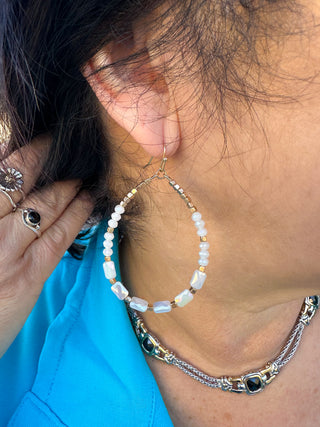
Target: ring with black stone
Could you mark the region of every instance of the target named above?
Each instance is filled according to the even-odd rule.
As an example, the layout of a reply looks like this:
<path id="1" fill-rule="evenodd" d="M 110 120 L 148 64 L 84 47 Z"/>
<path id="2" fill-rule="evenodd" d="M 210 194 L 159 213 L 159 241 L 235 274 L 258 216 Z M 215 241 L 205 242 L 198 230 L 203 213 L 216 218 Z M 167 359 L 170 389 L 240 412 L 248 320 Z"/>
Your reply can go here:
<path id="1" fill-rule="evenodd" d="M 26 208 L 24 209 L 20 208 L 22 215 L 22 220 L 24 225 L 31 230 L 39 237 L 41 236 L 40 225 L 41 221 L 41 217 L 39 213 L 33 209 L 31 208 Z"/>

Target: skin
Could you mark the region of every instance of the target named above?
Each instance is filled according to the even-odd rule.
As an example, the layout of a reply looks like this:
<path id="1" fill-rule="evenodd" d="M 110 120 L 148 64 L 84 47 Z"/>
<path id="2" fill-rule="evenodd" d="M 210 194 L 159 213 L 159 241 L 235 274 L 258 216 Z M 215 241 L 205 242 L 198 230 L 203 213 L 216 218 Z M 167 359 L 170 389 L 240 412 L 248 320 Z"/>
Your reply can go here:
<path id="1" fill-rule="evenodd" d="M 121 77 L 115 73 L 112 77 L 102 73 L 91 77 L 90 72 L 112 61 L 113 48 L 99 52 L 84 72 L 103 107 L 102 113 L 115 147 L 115 175 L 119 171 L 137 181 L 152 175 L 161 162 L 142 170 L 136 166 L 148 164 L 149 154 L 161 158 L 164 144 L 169 158 L 167 171 L 190 195 L 202 214 L 206 224 L 211 255 L 206 284 L 190 305 L 167 314 L 157 315 L 148 312 L 143 315 L 147 325 L 163 343 L 183 358 L 211 375 L 239 375 L 263 366 L 279 352 L 296 320 L 304 297 L 320 293 L 320 234 L 318 224 L 320 201 L 318 191 L 320 138 L 319 87 L 319 69 L 320 65 L 319 40 L 320 7 L 318 2 L 308 2 L 307 7 L 314 20 L 304 35 L 291 36 L 280 45 L 269 46 L 273 73 L 263 73 L 261 85 L 295 100 L 288 102 L 253 103 L 254 119 L 244 107 L 234 104 L 237 120 L 227 114 L 228 151 L 220 162 L 224 137 L 217 127 L 200 120 L 201 135 L 194 139 L 200 116 L 192 109 L 193 82 L 178 82 L 173 90 L 169 83 L 156 92 L 153 87 L 147 96 L 142 89 L 123 93 Z M 205 388 L 175 369 L 148 358 L 148 363 L 157 380 L 175 426 L 247 425 L 247 414 L 256 414 L 260 425 L 316 425 L 314 409 L 319 407 L 319 389 L 310 387 L 320 364 L 314 354 L 319 354 L 319 320 L 315 318 L 312 326 L 304 332 L 303 341 L 295 358 L 268 389 L 254 398 L 223 393 Z M 151 302 L 171 299 L 185 288 L 196 265 L 197 255 L 195 232 L 184 205 L 159 182 L 141 196 L 143 204 L 141 231 L 137 240 L 135 231 L 123 241 L 120 250 L 122 279 L 130 292 Z M 166 57 L 149 62 L 150 71 Z M 172 105 L 184 105 L 175 116 Z M 158 119 L 164 111 L 169 112 L 166 118 Z M 142 37 L 137 29 L 137 46 Z"/>
<path id="2" fill-rule="evenodd" d="M 33 208 L 41 214 L 41 237 L 37 238 L 36 234 L 23 225 L 20 211 L 12 212 L 12 206 L 5 196 L 1 195 L 0 212 L 0 249 L 1 253 L 0 274 L 0 357 L 4 354 L 22 327 L 26 319 L 30 313 L 40 294 L 44 283 L 60 260 L 64 253 L 76 237 L 80 229 L 92 210 L 92 202 L 88 194 L 79 191 L 79 182 L 70 181 L 62 183 L 58 182 L 42 192 L 29 193 L 39 172 L 50 142 L 48 136 L 33 141 L 32 145 L 21 149 L 21 153 L 15 152 L 6 159 L 5 163 L 22 172 L 24 179 L 23 187 L 26 197 L 19 207 L 24 208 Z M 20 192 L 15 192 L 12 197 L 16 204 L 22 200 Z"/>
<path id="3" fill-rule="evenodd" d="M 208 280 L 191 304 L 164 315 L 144 314 L 145 322 L 165 344 L 183 358 L 211 375 L 236 375 L 262 366 L 279 351 L 295 321 L 304 297 L 320 293 L 320 234 L 318 223 L 320 200 L 318 193 L 320 136 L 318 71 L 320 66 L 319 39 L 320 6 L 318 2 L 307 2 L 314 19 L 311 32 L 302 37 L 291 37 L 278 49 L 276 45 L 271 49 L 279 74 L 296 76 L 284 82 L 267 74 L 262 82 L 279 93 L 290 95 L 299 94 L 299 101 L 285 103 L 254 104 L 255 117 L 259 117 L 259 125 L 240 105 L 235 105 L 238 121 L 227 115 L 229 150 L 220 162 L 224 140 L 219 128 L 201 119 L 191 104 L 194 86 L 186 80 L 173 87 L 162 75 L 158 87 L 149 87 L 133 73 L 134 89 L 129 89 L 121 75 L 90 74 L 119 54 L 119 46 L 109 46 L 94 57 L 83 70 L 101 105 L 101 113 L 113 144 L 114 176 L 127 175 L 135 181 L 153 175 L 159 163 L 142 170 L 138 167 L 148 163 L 150 155 L 161 159 L 164 144 L 169 158 L 167 170 L 192 198 L 205 219 L 210 245 L 210 263 L 207 269 Z M 319 368 L 319 321 L 317 317 L 303 335 L 303 341 L 295 357 L 266 391 L 255 397 L 240 396 L 207 389 L 173 368 L 154 360 L 147 360 L 159 386 L 175 426 L 205 426 L 248 425 L 248 413 L 257 417 L 259 425 L 315 426 L 320 397 L 313 376 Z M 2 196 L 0 218 L 1 252 L 8 255 L 0 264 L 0 354 L 8 348 L 35 303 L 44 282 L 76 235 L 93 207 L 87 196 L 77 192 L 78 183 L 57 183 L 44 195 L 29 195 L 23 205 L 37 207 L 43 217 L 43 236 L 39 239 L 22 224 L 18 213 L 12 213 L 8 201 Z M 120 247 L 122 277 L 131 293 L 152 302 L 172 298 L 184 288 L 197 264 L 197 239 L 187 211 L 180 201 L 158 182 L 150 192 L 142 193 L 143 209 L 139 239 L 132 232 Z M 15 153 L 7 162 L 26 175 L 26 193 L 32 187 L 34 164 L 38 164 L 46 143 L 42 141 L 24 153 L 25 163 L 21 164 Z M 134 46 L 148 48 L 151 36 L 140 24 L 134 28 Z M 163 56 L 146 60 L 145 72 L 151 76 L 157 66 L 167 58 Z M 194 130 L 199 126 L 204 130 L 194 143 Z M 53 200 L 50 206 L 42 201 Z M 115 179 L 117 188 L 123 184 Z"/>

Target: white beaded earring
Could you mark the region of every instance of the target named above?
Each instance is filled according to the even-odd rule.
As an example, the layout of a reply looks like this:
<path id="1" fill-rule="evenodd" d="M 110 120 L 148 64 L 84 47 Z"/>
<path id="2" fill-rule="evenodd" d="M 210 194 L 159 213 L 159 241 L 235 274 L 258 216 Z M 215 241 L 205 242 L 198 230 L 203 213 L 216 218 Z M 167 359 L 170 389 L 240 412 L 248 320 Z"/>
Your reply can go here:
<path id="1" fill-rule="evenodd" d="M 109 221 L 107 231 L 104 235 L 104 248 L 103 252 L 105 259 L 103 265 L 105 276 L 111 283 L 111 289 L 118 298 L 125 301 L 131 308 L 143 312 L 148 310 L 157 313 L 171 312 L 172 308 L 182 307 L 189 303 L 193 298 L 194 294 L 201 289 L 206 279 L 205 269 L 208 264 L 209 251 L 208 253 L 209 245 L 207 241 L 207 231 L 201 215 L 189 197 L 179 185 L 166 173 L 165 168 L 167 160 L 165 146 L 161 166 L 155 174 L 141 182 L 126 195 L 120 203 L 116 205 Z M 197 230 L 197 234 L 200 238 L 198 268 L 194 272 L 190 281 L 190 287 L 184 290 L 180 293 L 171 301 L 160 301 L 154 302 L 152 306 L 146 300 L 136 297 L 131 297 L 125 286 L 121 282 L 116 280 L 117 273 L 114 262 L 111 260 L 114 235 L 114 230 L 118 227 L 118 223 L 121 219 L 121 215 L 124 214 L 126 206 L 132 201 L 139 190 L 148 185 L 155 179 L 165 180 L 182 199 L 191 213 L 191 217 Z"/>

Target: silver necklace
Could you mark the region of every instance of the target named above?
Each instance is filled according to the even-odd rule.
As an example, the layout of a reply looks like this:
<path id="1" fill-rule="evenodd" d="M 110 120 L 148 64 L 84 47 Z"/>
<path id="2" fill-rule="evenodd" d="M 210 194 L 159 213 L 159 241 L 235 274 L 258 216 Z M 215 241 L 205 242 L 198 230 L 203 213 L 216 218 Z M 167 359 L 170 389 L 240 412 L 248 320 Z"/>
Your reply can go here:
<path id="1" fill-rule="evenodd" d="M 250 395 L 256 394 L 260 392 L 273 381 L 280 371 L 291 359 L 295 353 L 299 345 L 304 328 L 308 325 L 315 314 L 319 306 L 319 295 L 306 297 L 294 326 L 286 342 L 277 356 L 260 369 L 237 377 L 223 376 L 225 377 L 216 377 L 208 375 L 198 369 L 189 363 L 177 357 L 173 352 L 161 345 L 157 337 L 148 330 L 139 314 L 128 306 L 128 311 L 135 333 L 144 352 L 150 356 L 167 363 L 175 366 L 194 379 L 209 387 L 231 392 L 240 393 L 244 392 Z"/>

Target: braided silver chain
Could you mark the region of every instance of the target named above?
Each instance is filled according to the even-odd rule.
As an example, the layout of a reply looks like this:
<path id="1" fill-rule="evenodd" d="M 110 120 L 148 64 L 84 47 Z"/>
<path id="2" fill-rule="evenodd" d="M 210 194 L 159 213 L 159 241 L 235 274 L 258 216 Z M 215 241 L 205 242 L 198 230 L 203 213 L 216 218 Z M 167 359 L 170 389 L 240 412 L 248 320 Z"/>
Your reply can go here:
<path id="1" fill-rule="evenodd" d="M 319 296 L 314 296 L 310 297 L 306 297 L 302 306 L 300 313 L 292 330 L 285 344 L 276 358 L 269 362 L 262 368 L 238 377 L 216 377 L 208 375 L 187 362 L 179 358 L 173 353 L 161 345 L 159 341 L 152 333 L 148 331 L 142 319 L 135 310 L 128 309 L 129 315 L 135 332 L 142 348 L 148 355 L 175 366 L 195 380 L 211 388 L 218 388 L 222 390 L 238 393 L 245 392 L 250 395 L 255 394 L 263 390 L 266 385 L 270 384 L 280 371 L 293 357 L 299 345 L 305 326 L 308 325 L 315 314 L 319 306 Z"/>

